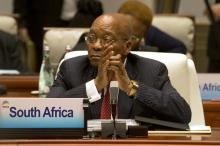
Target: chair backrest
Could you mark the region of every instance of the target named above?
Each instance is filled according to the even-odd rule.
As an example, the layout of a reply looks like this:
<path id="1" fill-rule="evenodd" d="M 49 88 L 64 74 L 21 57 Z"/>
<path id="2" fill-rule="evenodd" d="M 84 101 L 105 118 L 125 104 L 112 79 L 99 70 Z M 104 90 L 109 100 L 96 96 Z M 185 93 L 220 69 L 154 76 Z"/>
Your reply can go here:
<path id="1" fill-rule="evenodd" d="M 15 17 L 15 16 L 3 14 L 0 14 L 0 30 L 1 30 L 14 35 L 17 35 L 17 23 Z"/>
<path id="2" fill-rule="evenodd" d="M 181 41 L 186 45 L 188 54 L 187 56 L 190 56 L 194 49 L 194 31 L 195 31 L 193 19 L 190 18 L 186 16 L 174 15 L 156 15 L 153 20 L 153 25 L 157 26 L 159 28 L 175 38 L 179 39 Z M 51 48 L 51 61 L 53 66 L 56 67 L 62 55 L 65 51 L 65 47 L 69 44 L 72 48 L 77 43 L 79 38 L 81 34 L 89 30 L 89 28 L 56 28 L 50 27 L 52 28 L 47 27 L 49 28 L 45 28 L 44 42 Z"/>
<path id="3" fill-rule="evenodd" d="M 174 87 L 188 103 L 190 105 L 192 112 L 192 119 L 190 123 L 190 125 L 205 125 L 204 115 L 202 101 L 199 88 L 199 84 L 195 67 L 193 61 L 185 56 L 186 55 L 175 53 L 167 53 L 149 52 L 145 52 L 133 51 L 131 52 L 140 56 L 157 60 L 165 64 L 168 70 L 168 74 L 171 82 Z M 85 55 L 87 54 L 87 51 L 73 51 L 68 53 L 67 53 L 64 58 L 60 63 L 61 65 L 64 60 L 78 56 Z"/>
<path id="4" fill-rule="evenodd" d="M 183 42 L 187 48 L 187 54 L 189 57 L 193 53 L 195 46 L 195 25 L 194 20 L 192 17 L 179 15 L 155 15 L 152 24 L 168 34 L 177 39 Z"/>
<path id="5" fill-rule="evenodd" d="M 86 28 L 45 28 L 44 42 L 44 46 L 45 44 L 49 46 L 50 50 L 50 56 L 51 62 L 53 67 L 56 68 L 60 60 L 61 56 L 65 53 L 65 49 L 67 45 L 70 45 L 71 48 L 76 45 L 76 44 L 82 33 L 86 32 L 90 29 Z"/>

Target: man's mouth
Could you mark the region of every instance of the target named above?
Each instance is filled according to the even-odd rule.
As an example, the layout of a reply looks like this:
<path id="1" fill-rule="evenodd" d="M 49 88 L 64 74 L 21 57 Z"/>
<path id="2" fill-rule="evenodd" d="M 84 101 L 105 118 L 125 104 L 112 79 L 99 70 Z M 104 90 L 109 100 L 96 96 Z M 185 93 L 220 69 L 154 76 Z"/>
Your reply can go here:
<path id="1" fill-rule="evenodd" d="M 95 54 L 96 55 L 91 55 L 91 58 L 94 59 L 100 59 L 101 57 L 101 55 Z"/>

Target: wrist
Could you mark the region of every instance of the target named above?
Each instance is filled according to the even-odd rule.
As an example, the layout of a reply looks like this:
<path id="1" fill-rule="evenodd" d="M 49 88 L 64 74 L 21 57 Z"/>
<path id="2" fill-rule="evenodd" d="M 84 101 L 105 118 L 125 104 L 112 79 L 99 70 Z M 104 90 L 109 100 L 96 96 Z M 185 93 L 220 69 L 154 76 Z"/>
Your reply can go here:
<path id="1" fill-rule="evenodd" d="M 94 81 L 97 91 L 101 91 L 102 89 L 100 85 L 102 85 L 97 81 L 99 80 L 95 78 Z"/>
<path id="2" fill-rule="evenodd" d="M 128 89 L 127 92 L 126 92 L 128 96 L 135 96 L 137 92 L 137 90 L 139 86 L 137 82 L 138 81 L 131 80 L 128 85 Z"/>

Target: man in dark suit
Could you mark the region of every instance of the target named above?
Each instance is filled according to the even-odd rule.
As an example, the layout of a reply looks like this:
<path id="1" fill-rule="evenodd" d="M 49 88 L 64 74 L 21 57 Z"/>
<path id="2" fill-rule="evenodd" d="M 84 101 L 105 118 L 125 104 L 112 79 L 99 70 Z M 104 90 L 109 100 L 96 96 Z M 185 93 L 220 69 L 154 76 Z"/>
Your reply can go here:
<path id="1" fill-rule="evenodd" d="M 189 106 L 186 102 L 172 86 L 169 79 L 167 69 L 165 65 L 157 61 L 140 57 L 141 56 L 134 55 L 130 53 L 132 43 L 130 39 L 131 33 L 130 21 L 125 15 L 116 13 L 112 14 L 106 14 L 99 17 L 94 21 L 88 34 L 86 40 L 88 47 L 88 56 L 82 56 L 69 59 L 64 61 L 60 67 L 60 69 L 49 94 L 48 97 L 68 97 L 73 98 L 80 97 L 89 98 L 89 119 L 111 118 L 102 113 L 110 106 L 106 104 L 107 92 L 110 81 L 118 81 L 120 91 L 119 92 L 117 110 L 117 117 L 125 119 L 132 118 L 137 115 L 170 121 L 173 121 L 183 123 L 189 123 L 191 119 L 191 111 Z"/>
<path id="2" fill-rule="evenodd" d="M 10 69 L 17 70 L 21 72 L 24 72 L 25 70 L 25 66 L 22 61 L 21 47 L 19 41 L 16 36 L 13 35 L 5 32 L 4 31 L 0 31 L 0 69 Z"/>
<path id="3" fill-rule="evenodd" d="M 151 25 L 153 17 L 153 15 L 149 7 L 143 3 L 137 0 L 127 0 L 121 5 L 118 11 L 120 13 L 125 14 L 130 16 L 132 20 L 131 22 L 133 27 L 133 35 L 134 35 L 138 38 L 137 47 L 132 50 L 148 51 L 152 50 L 148 50 L 148 46 L 155 47 L 159 49 L 156 51 L 163 52 L 181 53 L 186 54 L 187 49 L 184 44 L 180 41 L 174 38 L 168 34 L 162 31 L 158 28 L 152 25 Z M 141 46 L 139 45 L 142 40 L 143 38 L 143 43 Z"/>
<path id="4" fill-rule="evenodd" d="M 208 11 L 206 12 L 208 12 L 211 23 L 209 27 L 208 43 L 207 48 L 207 54 L 209 58 L 208 71 L 208 72 L 215 73 L 219 73 L 220 71 L 220 0 L 216 0 L 216 4 L 213 4 L 211 7 L 208 0 L 206 1 L 206 6 Z M 209 8 L 211 9 L 208 9 Z"/>
<path id="5" fill-rule="evenodd" d="M 13 5 L 13 12 L 17 14 L 19 14 L 19 19 L 18 23 L 19 27 L 19 34 L 20 36 L 23 40 L 28 39 L 26 38 L 30 36 L 30 38 L 34 43 L 36 50 L 36 59 L 37 72 L 40 68 L 40 66 L 42 59 L 43 38 L 43 27 L 55 27 L 62 26 L 62 21 L 60 18 L 62 10 L 63 0 L 30 0 L 14 0 Z"/>
<path id="6" fill-rule="evenodd" d="M 23 39 L 27 39 L 26 37 L 30 36 L 30 39 L 34 42 L 36 50 L 36 56 L 37 62 L 36 60 L 37 71 L 39 71 L 42 59 L 43 41 L 43 35 L 44 33 L 43 28 L 46 27 L 90 27 L 94 19 L 98 16 L 102 14 L 102 5 L 100 1 L 94 0 L 80 0 L 78 1 L 74 0 L 14 0 L 13 5 L 14 13 L 19 14 L 19 34 Z"/>

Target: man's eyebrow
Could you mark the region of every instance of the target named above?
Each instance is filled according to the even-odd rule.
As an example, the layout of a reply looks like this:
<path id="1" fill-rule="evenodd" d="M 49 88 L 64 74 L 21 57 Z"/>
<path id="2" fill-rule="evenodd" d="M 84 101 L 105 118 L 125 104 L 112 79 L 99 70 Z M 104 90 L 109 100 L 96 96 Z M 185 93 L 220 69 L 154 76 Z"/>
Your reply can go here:
<path id="1" fill-rule="evenodd" d="M 102 36 L 104 37 L 110 37 L 114 38 L 115 36 L 114 35 L 110 33 L 107 33 Z"/>
<path id="2" fill-rule="evenodd" d="M 116 37 L 117 36 L 114 32 L 105 30 L 104 33 L 103 37 L 104 36 L 109 35 L 109 36 Z"/>
<path id="3" fill-rule="evenodd" d="M 88 33 L 95 33 L 94 30 L 90 29 Z"/>
<path id="4" fill-rule="evenodd" d="M 103 32 L 102 36 L 106 36 L 106 35 L 114 37 L 116 37 L 115 33 L 110 31 L 103 30 Z M 92 29 L 90 29 L 89 33 L 91 33 L 96 35 L 97 33 Z"/>

